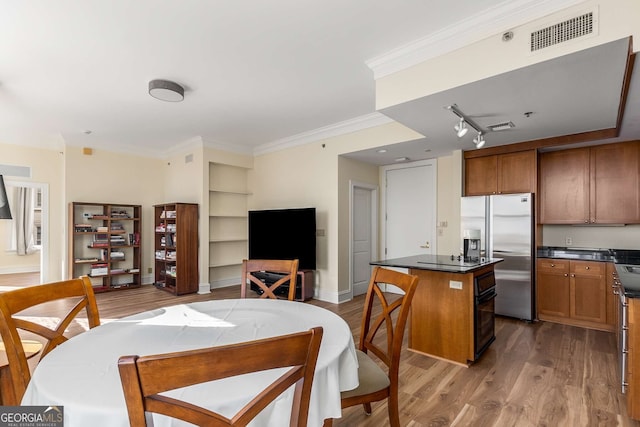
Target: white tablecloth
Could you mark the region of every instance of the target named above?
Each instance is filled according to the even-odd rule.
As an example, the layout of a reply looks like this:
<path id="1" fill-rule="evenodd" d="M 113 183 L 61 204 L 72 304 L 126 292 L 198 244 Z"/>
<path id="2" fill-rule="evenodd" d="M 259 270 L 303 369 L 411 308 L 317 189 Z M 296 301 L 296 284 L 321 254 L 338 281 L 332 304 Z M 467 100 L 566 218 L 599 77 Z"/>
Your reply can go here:
<path id="1" fill-rule="evenodd" d="M 22 405 L 63 405 L 65 427 L 125 427 L 129 425 L 117 364 L 118 357 L 125 355 L 146 355 L 228 344 L 307 330 L 315 326 L 322 326 L 324 330 L 312 391 L 309 418 L 309 427 L 320 427 L 325 418 L 337 418 L 341 417 L 340 392 L 354 388 L 358 385 L 355 349 L 350 329 L 344 320 L 330 311 L 308 304 L 283 300 L 251 299 L 232 299 L 211 301 L 166 307 L 110 322 L 74 337 L 56 348 L 39 363 L 22 401 Z M 272 372 L 254 374 L 181 389 L 178 395 L 231 417 L 275 376 Z M 262 412 L 251 425 L 281 427 L 289 424 L 291 391 Z M 185 425 L 180 422 L 155 415 L 155 427 Z"/>

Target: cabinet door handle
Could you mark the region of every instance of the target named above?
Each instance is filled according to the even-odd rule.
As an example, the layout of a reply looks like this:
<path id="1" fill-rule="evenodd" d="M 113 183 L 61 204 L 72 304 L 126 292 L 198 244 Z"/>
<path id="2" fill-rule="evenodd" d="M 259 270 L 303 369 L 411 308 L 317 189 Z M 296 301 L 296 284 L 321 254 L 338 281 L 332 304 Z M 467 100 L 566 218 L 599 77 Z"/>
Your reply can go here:
<path id="1" fill-rule="evenodd" d="M 565 272 L 564 277 L 567 277 L 569 275 L 566 273 Z"/>
<path id="2" fill-rule="evenodd" d="M 588 266 L 586 266 L 585 269 L 588 270 L 591 268 Z"/>
<path id="3" fill-rule="evenodd" d="M 575 277 L 575 274 L 571 274 L 571 277 Z"/>
<path id="4" fill-rule="evenodd" d="M 554 267 L 555 267 L 555 264 L 552 264 L 549 266 Z"/>

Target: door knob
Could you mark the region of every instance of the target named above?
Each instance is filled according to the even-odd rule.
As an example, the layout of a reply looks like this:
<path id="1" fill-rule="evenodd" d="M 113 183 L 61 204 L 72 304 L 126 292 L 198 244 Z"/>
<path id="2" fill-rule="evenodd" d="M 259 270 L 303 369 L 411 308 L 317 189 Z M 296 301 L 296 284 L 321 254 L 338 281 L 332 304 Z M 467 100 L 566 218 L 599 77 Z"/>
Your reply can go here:
<path id="1" fill-rule="evenodd" d="M 428 248 L 426 249 L 430 248 L 430 242 L 428 241 L 424 244 L 426 245 L 422 245 L 419 247 L 424 248 Z"/>

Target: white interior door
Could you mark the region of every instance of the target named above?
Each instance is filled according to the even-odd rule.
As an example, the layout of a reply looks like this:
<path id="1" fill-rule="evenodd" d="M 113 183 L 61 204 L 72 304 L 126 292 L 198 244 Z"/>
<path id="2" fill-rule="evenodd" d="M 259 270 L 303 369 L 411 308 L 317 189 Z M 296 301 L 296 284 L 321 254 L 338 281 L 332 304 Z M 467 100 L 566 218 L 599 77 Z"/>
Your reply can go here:
<path id="1" fill-rule="evenodd" d="M 371 269 L 370 262 L 372 261 L 375 248 L 376 213 L 376 192 L 375 188 L 367 186 L 361 186 L 357 184 L 352 184 L 351 191 L 352 196 L 351 247 L 351 288 L 354 296 L 366 293 L 371 273 Z"/>
<path id="2" fill-rule="evenodd" d="M 385 213 L 384 258 L 388 259 L 423 254 L 436 254 L 436 217 L 437 213 L 436 200 L 437 183 L 436 162 L 431 160 L 427 161 L 385 168 L 385 190 L 384 205 Z"/>

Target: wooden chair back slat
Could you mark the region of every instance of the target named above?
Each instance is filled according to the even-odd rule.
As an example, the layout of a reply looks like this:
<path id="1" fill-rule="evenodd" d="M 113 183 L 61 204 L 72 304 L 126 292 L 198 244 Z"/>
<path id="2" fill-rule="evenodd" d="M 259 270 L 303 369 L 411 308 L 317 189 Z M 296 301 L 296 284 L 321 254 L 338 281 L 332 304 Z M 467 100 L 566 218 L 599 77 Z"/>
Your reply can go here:
<path id="1" fill-rule="evenodd" d="M 44 357 L 55 347 L 68 339 L 64 334 L 69 326 L 84 309 L 86 313 L 89 329 L 100 325 L 100 319 L 97 305 L 91 281 L 88 277 L 84 276 L 80 278 L 26 287 L 0 293 L 0 336 L 5 346 L 13 392 L 4 394 L 2 402 L 5 405 L 19 405 L 31 377 L 29 367 L 21 339 L 21 331 L 32 333 L 44 338 L 44 344 L 40 357 Z M 77 299 L 76 303 L 61 319 L 53 328 L 20 317 L 20 313 L 28 308 L 54 301 L 68 300 Z"/>
<path id="2" fill-rule="evenodd" d="M 295 384 L 294 401 L 292 407 L 290 427 L 306 427 L 313 377 L 323 332 L 320 326 L 305 332 L 217 347 L 148 356 L 124 356 L 119 359 L 118 364 L 131 427 L 149 427 L 144 412 L 158 413 L 198 425 L 216 427 L 245 426 L 282 393 Z M 172 390 L 197 384 L 275 368 L 290 368 L 229 419 L 215 412 L 175 398 L 159 394 Z"/>
<path id="3" fill-rule="evenodd" d="M 289 287 L 287 299 L 293 301 L 295 297 L 298 268 L 299 260 L 275 260 L 252 259 L 248 260 L 243 260 L 241 281 L 241 298 L 246 298 L 247 287 L 252 283 L 258 286 L 262 293 L 259 298 L 268 298 L 277 299 L 275 292 L 284 283 L 289 282 Z M 261 272 L 266 272 L 284 274 L 285 276 L 269 286 L 254 275 Z"/>

